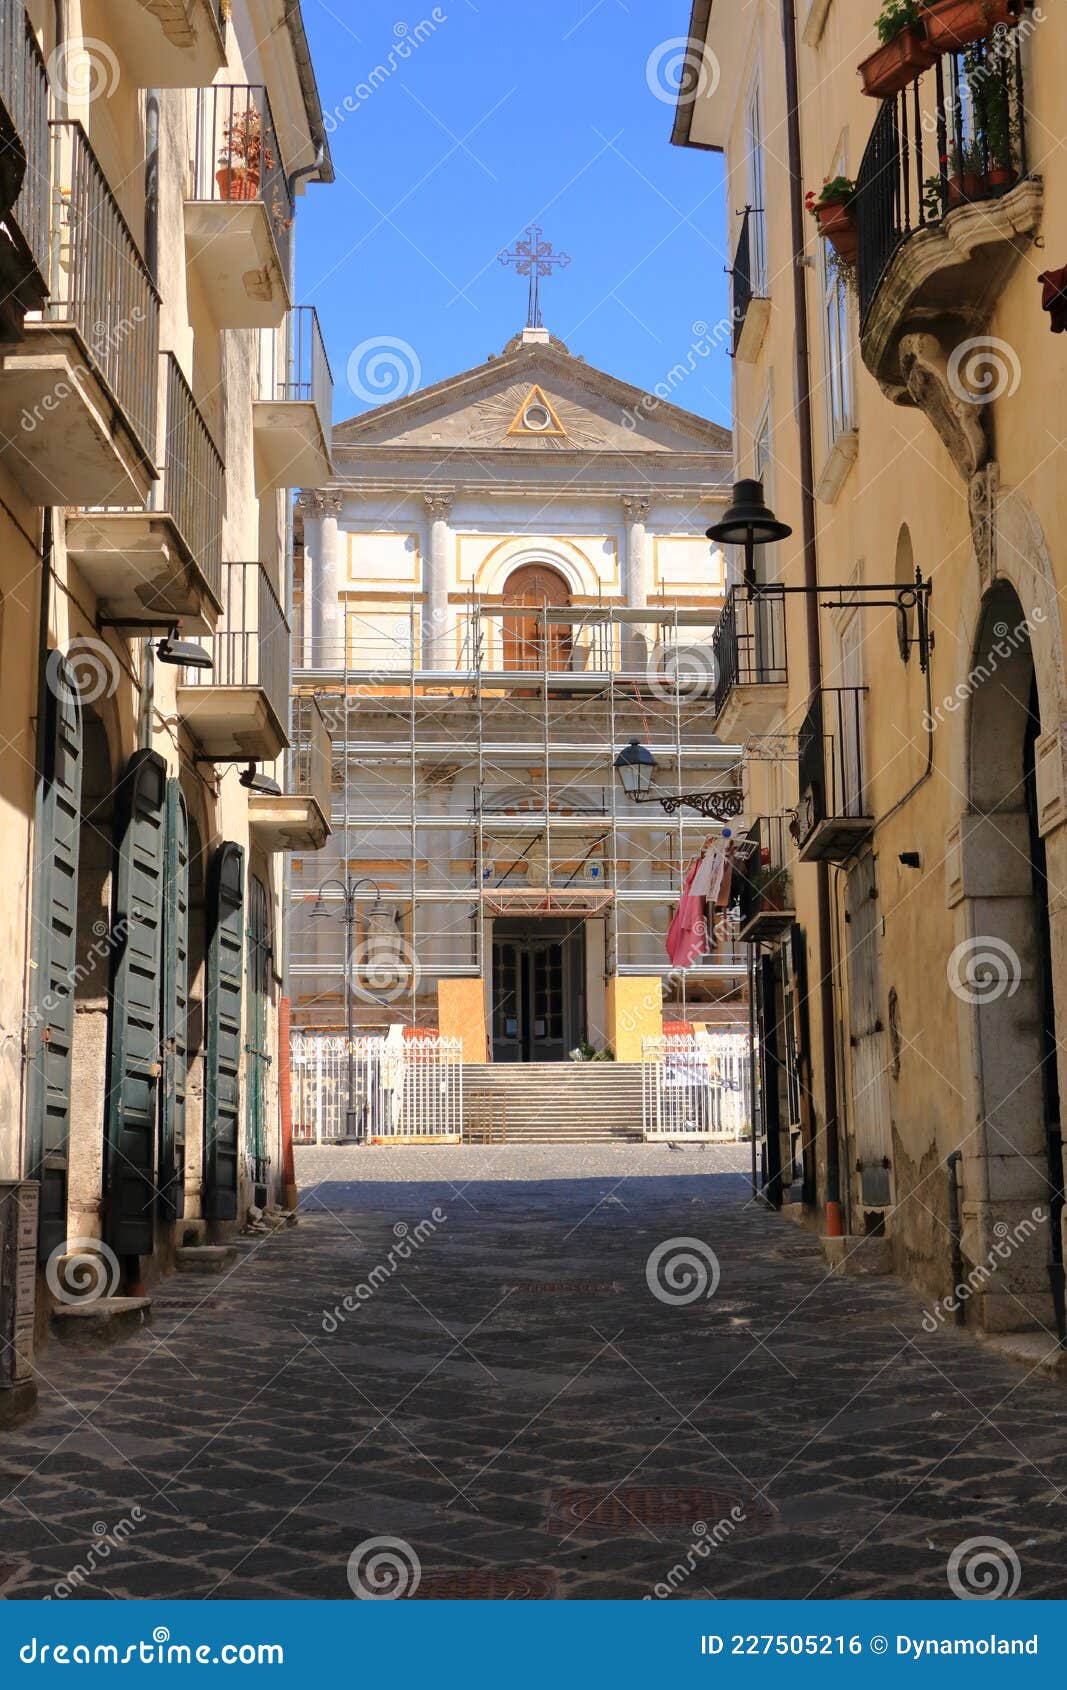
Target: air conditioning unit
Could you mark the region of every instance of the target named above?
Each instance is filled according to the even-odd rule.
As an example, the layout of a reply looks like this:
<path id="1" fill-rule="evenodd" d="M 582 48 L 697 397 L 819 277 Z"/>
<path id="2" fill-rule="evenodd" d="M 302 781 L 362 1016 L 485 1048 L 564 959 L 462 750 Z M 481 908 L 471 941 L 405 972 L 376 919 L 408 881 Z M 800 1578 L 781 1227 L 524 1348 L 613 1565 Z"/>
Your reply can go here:
<path id="1" fill-rule="evenodd" d="M 33 1366 L 33 1348 L 39 1189 L 37 1182 L 0 1182 L 0 1425 L 31 1404 L 36 1394 Z"/>

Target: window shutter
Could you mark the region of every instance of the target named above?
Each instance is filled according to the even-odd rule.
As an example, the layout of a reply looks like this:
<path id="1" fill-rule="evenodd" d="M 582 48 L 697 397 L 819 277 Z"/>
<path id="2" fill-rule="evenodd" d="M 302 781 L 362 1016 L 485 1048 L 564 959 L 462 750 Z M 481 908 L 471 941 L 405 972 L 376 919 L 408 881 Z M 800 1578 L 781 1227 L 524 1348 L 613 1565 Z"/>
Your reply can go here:
<path id="1" fill-rule="evenodd" d="M 209 937 L 207 962 L 205 1095 L 204 1118 L 205 1216 L 213 1220 L 233 1220 L 237 1217 L 242 1017 L 244 887 L 244 851 L 238 845 L 226 842 L 219 847 L 212 862 L 208 890 Z"/>
<path id="2" fill-rule="evenodd" d="M 165 855 L 162 1000 L 161 1029 L 163 1080 L 160 1098 L 159 1212 L 163 1219 L 174 1220 L 184 1217 L 187 1060 L 189 885 L 189 834 L 186 808 L 178 780 L 170 779 L 167 789 Z"/>

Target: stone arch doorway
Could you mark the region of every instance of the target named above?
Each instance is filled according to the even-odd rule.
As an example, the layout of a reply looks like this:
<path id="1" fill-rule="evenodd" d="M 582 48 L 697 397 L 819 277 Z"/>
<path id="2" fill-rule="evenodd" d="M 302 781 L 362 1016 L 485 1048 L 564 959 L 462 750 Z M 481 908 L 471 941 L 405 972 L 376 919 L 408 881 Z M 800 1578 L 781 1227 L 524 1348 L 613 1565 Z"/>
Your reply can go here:
<path id="1" fill-rule="evenodd" d="M 977 1130 L 963 1144 L 963 1242 L 966 1266 L 996 1265 L 978 1289 L 986 1329 L 1019 1330 L 1039 1325 L 1065 1336 L 1062 1235 L 1063 1169 L 1046 851 L 1039 824 L 1034 750 L 1041 735 L 1041 703 L 1027 617 L 1012 584 L 1000 579 L 983 598 L 974 649 L 967 743 L 968 814 L 963 819 L 962 853 L 969 936 L 955 948 L 950 967 L 950 984 L 973 1014 L 978 1096 Z"/>
<path id="2" fill-rule="evenodd" d="M 561 573 L 548 564 L 537 562 L 521 566 L 512 572 L 505 584 L 503 596 L 506 603 L 525 607 L 525 614 L 505 615 L 503 622 L 503 667 L 508 672 L 540 671 L 546 668 L 554 672 L 567 670 L 571 664 L 572 636 L 569 626 L 546 626 L 537 614 L 545 608 L 561 608 L 571 606 L 571 589 Z"/>

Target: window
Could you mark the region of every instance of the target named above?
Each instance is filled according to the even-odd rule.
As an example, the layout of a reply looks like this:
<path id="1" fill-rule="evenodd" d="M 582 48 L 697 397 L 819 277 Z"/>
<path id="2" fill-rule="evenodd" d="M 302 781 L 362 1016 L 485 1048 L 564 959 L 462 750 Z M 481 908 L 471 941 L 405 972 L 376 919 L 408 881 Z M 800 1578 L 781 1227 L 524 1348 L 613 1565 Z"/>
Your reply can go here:
<path id="1" fill-rule="evenodd" d="M 767 274 L 764 153 L 761 95 L 758 82 L 754 80 L 748 96 L 745 121 L 747 177 L 747 202 L 754 212 L 749 221 L 751 280 L 753 296 L 767 297 Z"/>
<path id="2" fill-rule="evenodd" d="M 829 444 L 833 445 L 841 435 L 855 427 L 852 357 L 853 340 L 849 294 L 837 268 L 829 262 L 830 252 L 828 241 L 820 240 L 820 270 L 823 294 L 823 326 L 826 378 L 826 397 Z"/>

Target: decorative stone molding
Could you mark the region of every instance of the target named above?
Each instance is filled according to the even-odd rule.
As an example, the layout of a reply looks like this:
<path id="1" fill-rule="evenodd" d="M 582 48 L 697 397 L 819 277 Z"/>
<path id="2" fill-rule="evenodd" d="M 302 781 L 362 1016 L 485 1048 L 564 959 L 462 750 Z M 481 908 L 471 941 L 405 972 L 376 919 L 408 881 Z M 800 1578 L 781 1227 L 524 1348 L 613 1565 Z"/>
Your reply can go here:
<path id="1" fill-rule="evenodd" d="M 988 463 L 972 477 L 969 490 L 969 510 L 973 543 L 978 565 L 981 591 L 984 595 L 992 586 L 997 572 L 997 503 L 1000 485 L 998 464 L 995 460 Z"/>
<path id="2" fill-rule="evenodd" d="M 623 495 L 622 500 L 623 509 L 628 522 L 635 523 L 642 523 L 646 521 L 650 511 L 652 501 L 650 497 L 642 495 Z"/>
<path id="3" fill-rule="evenodd" d="M 836 502 L 851 468 L 858 455 L 859 434 L 857 429 L 846 429 L 837 435 L 817 480 L 814 490 L 815 496 L 820 502 L 831 504 Z"/>
<path id="4" fill-rule="evenodd" d="M 424 493 L 423 498 L 426 509 L 431 520 L 447 520 L 453 509 L 455 501 L 455 491 L 435 491 Z"/>
<path id="5" fill-rule="evenodd" d="M 1037 814 L 1039 833 L 1044 838 L 1060 828 L 1067 819 L 1067 738 L 1062 727 L 1038 738 L 1035 744 L 1035 777 L 1037 800 Z"/>
<path id="6" fill-rule="evenodd" d="M 946 835 L 945 852 L 946 891 L 948 908 L 954 908 L 967 898 L 995 899 L 1028 897 L 1032 891 L 1029 849 L 1029 818 L 1025 811 L 999 811 L 994 815 L 966 812 Z M 1006 843 L 1012 848 L 1005 852 Z"/>
<path id="7" fill-rule="evenodd" d="M 986 420 L 987 407 L 975 404 L 952 379 L 945 350 L 937 336 L 929 332 L 906 333 L 900 340 L 899 363 L 906 389 L 913 403 L 924 412 L 938 433 L 961 475 L 969 482 L 989 459 L 990 449 Z"/>
<path id="8" fill-rule="evenodd" d="M 316 491 L 303 491 L 298 495 L 296 503 L 299 511 L 314 517 L 334 516 L 339 517 L 343 510 L 346 496 L 338 491 Z"/>

